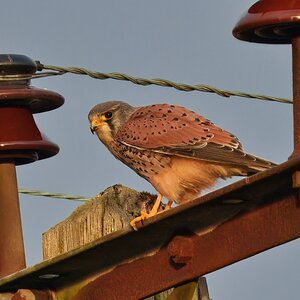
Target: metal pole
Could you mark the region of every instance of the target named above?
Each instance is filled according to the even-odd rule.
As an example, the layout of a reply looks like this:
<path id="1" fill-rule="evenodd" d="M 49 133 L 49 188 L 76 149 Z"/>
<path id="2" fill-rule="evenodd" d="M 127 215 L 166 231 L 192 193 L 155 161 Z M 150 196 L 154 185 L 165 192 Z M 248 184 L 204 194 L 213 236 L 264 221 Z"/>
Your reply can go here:
<path id="1" fill-rule="evenodd" d="M 0 162 L 0 278 L 13 273 L 26 267 L 22 232 L 20 211 L 18 193 L 15 163 L 9 161 L 9 162 Z"/>
<path id="2" fill-rule="evenodd" d="M 292 43 L 292 55 L 293 77 L 293 102 L 294 134 L 294 150 L 290 158 L 300 157 L 300 36 L 297 36 L 293 38 Z"/>

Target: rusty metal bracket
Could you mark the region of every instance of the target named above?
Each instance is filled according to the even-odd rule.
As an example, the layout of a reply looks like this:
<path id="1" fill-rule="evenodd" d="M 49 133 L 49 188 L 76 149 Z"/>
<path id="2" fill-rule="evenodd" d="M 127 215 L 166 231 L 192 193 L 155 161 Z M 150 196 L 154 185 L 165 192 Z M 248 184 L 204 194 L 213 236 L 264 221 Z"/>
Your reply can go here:
<path id="1" fill-rule="evenodd" d="M 300 168 L 300 158 L 295 158 L 273 168 L 237 182 L 147 220 L 137 233 L 128 228 L 115 232 L 68 253 L 41 263 L 0 280 L 0 293 L 22 288 L 43 290 L 48 289 L 56 290 L 61 295 L 71 290 L 76 292 L 74 299 L 110 299 L 113 295 L 117 299 L 139 299 L 191 280 L 268 249 L 300 237 L 300 215 L 298 190 L 293 189 L 292 175 Z"/>

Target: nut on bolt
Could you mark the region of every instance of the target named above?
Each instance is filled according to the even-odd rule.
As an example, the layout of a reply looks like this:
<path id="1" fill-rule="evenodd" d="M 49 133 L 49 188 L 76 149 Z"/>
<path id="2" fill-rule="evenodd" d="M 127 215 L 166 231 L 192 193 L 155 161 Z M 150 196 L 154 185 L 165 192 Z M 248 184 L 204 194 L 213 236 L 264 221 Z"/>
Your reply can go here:
<path id="1" fill-rule="evenodd" d="M 194 247 L 192 238 L 185 236 L 175 236 L 170 242 L 167 247 L 167 250 L 169 254 L 172 261 L 176 264 L 186 264 L 191 260 L 194 255 Z"/>

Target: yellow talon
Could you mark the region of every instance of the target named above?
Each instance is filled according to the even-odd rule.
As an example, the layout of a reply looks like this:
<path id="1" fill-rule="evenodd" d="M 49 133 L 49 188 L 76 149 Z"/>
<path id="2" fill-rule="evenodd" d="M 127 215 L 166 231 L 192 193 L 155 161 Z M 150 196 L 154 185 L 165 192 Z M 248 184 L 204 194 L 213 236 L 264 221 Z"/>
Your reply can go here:
<path id="1" fill-rule="evenodd" d="M 160 194 L 158 194 L 157 199 L 156 199 L 154 204 L 153 207 L 149 213 L 148 213 L 142 210 L 140 216 L 137 217 L 133 219 L 130 223 L 131 227 L 136 231 L 138 230 L 136 224 L 139 222 L 149 218 L 171 208 L 173 201 L 168 201 L 168 202 L 164 210 L 158 212 L 159 207 L 162 199 L 162 195 Z"/>

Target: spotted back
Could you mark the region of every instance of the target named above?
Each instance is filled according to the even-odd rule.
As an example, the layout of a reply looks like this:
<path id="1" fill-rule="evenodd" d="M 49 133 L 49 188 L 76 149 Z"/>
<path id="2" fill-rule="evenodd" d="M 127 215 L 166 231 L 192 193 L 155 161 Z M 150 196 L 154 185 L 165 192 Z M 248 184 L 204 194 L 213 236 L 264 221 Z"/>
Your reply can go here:
<path id="1" fill-rule="evenodd" d="M 154 105 L 142 107 L 135 111 L 129 119 L 119 130 L 117 134 L 117 139 L 133 146 L 150 149 L 194 146 L 198 148 L 203 148 L 209 143 L 213 143 L 220 146 L 226 146 L 234 149 L 238 149 L 242 150 L 242 145 L 236 137 L 230 133 L 216 126 L 210 121 L 192 111 L 180 106 L 165 104 L 156 104 Z"/>

